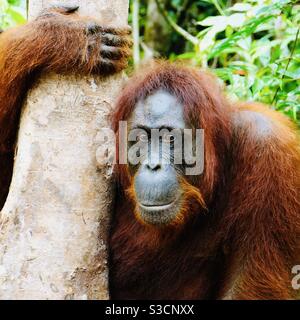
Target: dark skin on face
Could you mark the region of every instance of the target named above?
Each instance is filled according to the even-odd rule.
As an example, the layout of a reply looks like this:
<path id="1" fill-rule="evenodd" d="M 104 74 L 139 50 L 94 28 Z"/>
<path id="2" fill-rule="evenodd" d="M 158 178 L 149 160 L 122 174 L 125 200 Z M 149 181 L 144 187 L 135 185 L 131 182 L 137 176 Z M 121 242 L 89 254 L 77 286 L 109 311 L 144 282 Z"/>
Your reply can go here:
<path id="1" fill-rule="evenodd" d="M 179 178 L 180 170 L 170 161 L 163 161 L 170 158 L 168 153 L 172 152 L 175 136 L 171 133 L 174 129 L 180 132 L 187 127 L 184 118 L 183 111 L 183 107 L 176 97 L 163 90 L 158 90 L 144 100 L 138 102 L 129 120 L 129 130 L 135 130 L 138 142 L 145 143 L 149 151 L 140 160 L 139 164 L 129 166 L 134 177 L 133 186 L 135 192 L 137 204 L 137 214 L 140 220 L 146 224 L 159 225 L 166 225 L 172 222 L 180 210 L 182 203 L 182 190 L 180 186 Z M 160 130 L 161 138 L 156 148 L 152 145 L 155 143 L 151 139 L 151 129 Z M 129 147 L 133 146 L 129 143 Z"/>
<path id="2" fill-rule="evenodd" d="M 109 239 L 110 293 L 113 299 L 281 299 L 291 299 L 297 294 L 291 285 L 293 275 L 290 270 L 299 262 L 300 208 L 299 195 L 300 167 L 299 140 L 294 127 L 281 115 L 263 106 L 254 103 L 231 104 L 223 95 L 214 78 L 205 72 L 175 64 L 160 62 L 139 72 L 124 89 L 118 101 L 113 118 L 113 129 L 120 135 L 120 121 L 129 121 L 129 128 L 138 127 L 146 129 L 166 127 L 204 129 L 204 170 L 202 174 L 190 176 L 186 169 L 190 166 L 185 156 L 182 165 L 165 164 L 159 161 L 142 162 L 132 165 L 116 164 L 115 171 L 118 184 L 118 191 Z M 154 158 L 165 157 L 165 153 L 159 151 L 154 153 Z M 132 155 L 130 144 L 128 155 Z"/>
<path id="3" fill-rule="evenodd" d="M 161 62 L 144 69 L 134 78 L 130 80 L 121 93 L 112 119 L 114 131 L 119 132 L 119 121 L 130 120 L 129 128 L 142 126 L 148 133 L 151 128 L 175 128 L 181 130 L 190 124 L 192 128 L 203 128 L 205 132 L 205 165 L 203 174 L 187 179 L 194 182 L 188 184 L 183 169 L 187 168 L 185 158 L 182 166 L 164 163 L 156 159 L 172 156 L 171 152 L 154 152 L 150 162 L 127 166 L 118 164 L 115 171 L 118 184 L 118 192 L 109 240 L 110 260 L 110 294 L 113 299 L 210 299 L 222 298 L 243 299 L 293 299 L 298 292 L 291 287 L 293 266 L 299 264 L 300 212 L 299 191 L 300 169 L 299 138 L 293 125 L 278 113 L 255 103 L 230 104 L 224 97 L 215 79 L 206 73 L 197 69 Z M 0 207 L 4 204 L 11 178 L 14 158 L 14 149 L 22 103 L 27 92 L 41 71 L 63 73 L 110 75 L 125 69 L 130 51 L 131 41 L 128 37 L 129 31 L 105 26 L 93 19 L 77 15 L 74 8 L 52 8 L 33 21 L 23 26 L 1 33 L 0 41 Z M 177 100 L 169 93 L 176 93 Z M 205 208 L 200 204 L 205 199 Z M 157 91 L 158 87 L 166 91 Z"/>

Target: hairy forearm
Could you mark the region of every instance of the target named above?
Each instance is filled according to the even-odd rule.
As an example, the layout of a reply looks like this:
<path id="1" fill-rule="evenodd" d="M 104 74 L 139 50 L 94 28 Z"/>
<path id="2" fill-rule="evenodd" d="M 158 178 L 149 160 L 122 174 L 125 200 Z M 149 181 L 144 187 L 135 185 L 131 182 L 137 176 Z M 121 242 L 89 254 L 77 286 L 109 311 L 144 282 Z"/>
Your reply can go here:
<path id="1" fill-rule="evenodd" d="M 50 71 L 60 73 L 95 74 L 106 76 L 123 70 L 127 65 L 127 61 L 130 54 L 131 41 L 128 36 L 131 30 L 127 29 L 106 28 L 100 25 L 98 21 L 85 17 L 81 17 L 72 10 L 64 8 L 54 8 L 44 12 L 35 20 L 23 26 L 9 30 L 0 35 L 0 152 L 12 151 L 22 101 L 28 89 L 37 75 L 42 71 Z"/>

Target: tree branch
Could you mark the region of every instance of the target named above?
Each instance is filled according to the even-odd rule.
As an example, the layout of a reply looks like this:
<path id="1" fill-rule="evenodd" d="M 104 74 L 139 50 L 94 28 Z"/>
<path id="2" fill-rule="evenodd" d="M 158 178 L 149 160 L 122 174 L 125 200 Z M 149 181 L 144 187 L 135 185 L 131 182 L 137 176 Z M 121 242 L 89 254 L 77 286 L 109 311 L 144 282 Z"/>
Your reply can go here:
<path id="1" fill-rule="evenodd" d="M 297 44 L 300 30 L 300 28 L 298 28 L 296 35 L 291 52 L 287 62 L 287 64 L 285 68 L 283 75 L 282 73 L 281 81 L 281 83 L 284 79 L 290 63 L 294 54 L 295 49 Z M 276 99 L 278 93 L 280 88 L 280 86 L 279 85 L 272 100 L 272 105 Z"/>
<path id="2" fill-rule="evenodd" d="M 195 45 L 195 46 L 199 44 L 199 40 L 195 37 L 193 36 L 181 27 L 174 22 L 169 16 L 167 12 L 164 8 L 160 1 L 161 0 L 155 0 L 155 1 L 160 12 L 163 16 L 167 22 L 176 32 L 182 36 L 187 40 Z"/>

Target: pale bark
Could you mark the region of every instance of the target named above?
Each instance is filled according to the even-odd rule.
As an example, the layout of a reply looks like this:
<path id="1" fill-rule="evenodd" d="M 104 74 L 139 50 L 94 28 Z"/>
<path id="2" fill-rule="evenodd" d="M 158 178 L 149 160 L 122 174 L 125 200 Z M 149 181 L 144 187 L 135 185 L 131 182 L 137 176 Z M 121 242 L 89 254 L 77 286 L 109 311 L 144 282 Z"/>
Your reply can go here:
<path id="1" fill-rule="evenodd" d="M 109 127 L 108 115 L 125 79 L 120 74 L 104 81 L 96 77 L 63 76 L 52 74 L 43 76 L 30 92 L 22 113 L 13 177 L 9 195 L 1 214 L 0 227 L 0 299 L 109 299 L 106 238 L 110 211 L 113 198 L 113 187 L 111 175 L 111 167 L 100 165 L 104 145 L 97 138 L 100 128 Z M 122 26 L 127 25 L 128 0 L 81 0 L 79 1 L 59 1 L 59 4 L 80 4 L 80 13 L 96 17 L 105 24 Z M 34 17 L 43 8 L 58 1 L 50 1 L 30 0 L 29 17 Z"/>

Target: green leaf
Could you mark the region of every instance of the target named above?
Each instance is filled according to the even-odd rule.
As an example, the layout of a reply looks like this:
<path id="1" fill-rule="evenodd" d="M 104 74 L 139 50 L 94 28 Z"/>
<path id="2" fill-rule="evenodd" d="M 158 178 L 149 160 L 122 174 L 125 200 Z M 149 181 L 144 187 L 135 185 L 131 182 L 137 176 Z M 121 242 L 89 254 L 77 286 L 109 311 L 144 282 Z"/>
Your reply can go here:
<path id="1" fill-rule="evenodd" d="M 208 17 L 205 19 L 201 21 L 197 22 L 197 24 L 204 26 L 221 26 L 225 28 L 227 24 L 227 17 L 223 16 L 211 16 L 213 17 Z"/>
<path id="2" fill-rule="evenodd" d="M 208 60 L 209 59 L 213 58 L 218 55 L 225 49 L 236 44 L 238 40 L 243 39 L 241 38 L 247 37 L 254 33 L 255 29 L 256 30 L 257 26 L 268 21 L 274 17 L 272 16 L 265 16 L 267 17 L 255 18 L 251 19 L 249 23 L 248 23 L 239 31 L 235 33 L 229 38 L 224 40 L 220 43 L 215 46 L 212 50 L 208 56 Z"/>
<path id="3" fill-rule="evenodd" d="M 11 7 L 7 10 L 7 13 L 11 15 L 12 18 L 16 24 L 22 24 L 26 22 L 26 20 L 24 16 L 20 13 Z"/>
<path id="4" fill-rule="evenodd" d="M 176 56 L 176 59 L 191 59 L 195 58 L 197 54 L 194 52 L 186 52 L 186 53 Z"/>
<path id="5" fill-rule="evenodd" d="M 246 3 L 237 3 L 235 4 L 233 5 L 235 6 L 230 7 L 228 10 L 232 11 L 243 12 L 249 11 L 252 7 L 250 4 Z"/>
<path id="6" fill-rule="evenodd" d="M 16 6 L 20 6 L 21 2 L 20 0 L 7 0 L 8 4 Z"/>

